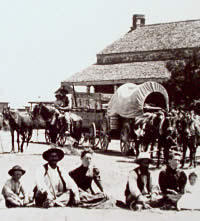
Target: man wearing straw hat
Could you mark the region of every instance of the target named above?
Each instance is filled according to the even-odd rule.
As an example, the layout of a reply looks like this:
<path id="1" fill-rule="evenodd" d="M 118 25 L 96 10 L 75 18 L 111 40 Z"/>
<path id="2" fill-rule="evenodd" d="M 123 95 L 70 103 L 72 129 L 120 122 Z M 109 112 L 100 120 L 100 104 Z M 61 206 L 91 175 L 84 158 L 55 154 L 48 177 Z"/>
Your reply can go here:
<path id="1" fill-rule="evenodd" d="M 25 170 L 20 166 L 16 165 L 8 171 L 8 173 L 12 178 L 8 180 L 7 181 L 4 185 L 2 191 L 2 195 L 4 196 L 6 205 L 8 208 L 25 206 L 28 202 L 24 189 L 20 181 L 21 177 L 25 174 Z"/>
<path id="2" fill-rule="evenodd" d="M 59 166 L 56 164 L 64 158 L 64 153 L 61 149 L 53 147 L 43 153 L 43 159 L 49 162 L 45 164 L 36 172 L 36 186 L 34 189 L 34 195 L 36 206 L 41 207 L 47 208 L 56 206 L 63 207 L 74 204 L 78 204 L 80 201 L 78 187 L 68 174 Z"/>
<path id="3" fill-rule="evenodd" d="M 128 181 L 126 187 L 125 193 L 126 203 L 128 207 L 132 210 L 148 209 L 151 208 L 150 203 L 151 202 L 155 200 L 157 193 L 156 187 L 152 185 L 152 177 L 149 171 L 149 166 L 150 164 L 154 164 L 153 160 L 148 157 L 150 156 L 147 156 L 147 153 L 141 153 L 139 158 L 134 161 L 134 163 L 138 164 L 139 166 L 129 172 Z"/>

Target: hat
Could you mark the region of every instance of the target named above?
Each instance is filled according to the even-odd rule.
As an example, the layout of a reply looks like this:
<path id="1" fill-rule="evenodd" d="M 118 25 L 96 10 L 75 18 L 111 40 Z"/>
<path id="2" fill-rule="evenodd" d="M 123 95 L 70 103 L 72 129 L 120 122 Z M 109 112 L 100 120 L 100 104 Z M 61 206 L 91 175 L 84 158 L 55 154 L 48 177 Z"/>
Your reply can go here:
<path id="1" fill-rule="evenodd" d="M 55 93 L 55 96 L 63 96 L 63 94 L 59 91 Z"/>
<path id="2" fill-rule="evenodd" d="M 141 164 L 145 163 L 145 162 L 150 164 L 154 164 L 154 161 L 150 158 L 149 153 L 145 152 L 141 152 L 143 153 L 140 153 L 139 159 L 138 157 L 135 161 L 134 159 L 134 163 Z"/>
<path id="3" fill-rule="evenodd" d="M 57 148 L 51 148 L 46 151 L 42 153 L 44 154 L 42 155 L 44 160 L 48 161 L 49 159 L 49 155 L 52 153 L 57 153 L 59 158 L 59 161 L 63 159 L 64 155 L 64 153 L 61 149 Z"/>
<path id="4" fill-rule="evenodd" d="M 15 166 L 12 167 L 14 168 L 11 168 L 8 172 L 9 175 L 12 176 L 14 171 L 21 171 L 23 176 L 25 174 L 25 170 L 23 170 L 21 166 L 17 165 Z"/>

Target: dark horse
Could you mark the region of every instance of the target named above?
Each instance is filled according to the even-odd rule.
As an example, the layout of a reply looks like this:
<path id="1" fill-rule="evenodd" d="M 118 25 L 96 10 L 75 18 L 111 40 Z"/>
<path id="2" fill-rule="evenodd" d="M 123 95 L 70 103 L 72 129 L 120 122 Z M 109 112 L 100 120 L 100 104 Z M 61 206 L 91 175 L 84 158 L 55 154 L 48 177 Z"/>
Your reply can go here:
<path id="1" fill-rule="evenodd" d="M 71 120 L 71 123 L 70 128 L 67 121 L 64 115 L 59 113 L 57 109 L 51 106 L 45 105 L 41 103 L 37 105 L 36 104 L 33 110 L 33 115 L 34 119 L 36 116 L 43 118 L 46 123 L 46 129 L 50 130 L 49 131 L 49 135 L 52 143 L 56 143 L 61 136 L 61 135 L 65 136 L 65 132 L 70 129 L 70 131 L 68 131 L 71 137 L 72 137 L 77 140 L 77 143 L 79 141 L 81 137 L 82 127 L 82 119 L 79 121 L 73 121 L 73 117 Z"/>
<path id="2" fill-rule="evenodd" d="M 19 112 L 14 110 L 10 110 L 9 106 L 8 108 L 4 108 L 2 113 L 5 120 L 6 120 L 10 123 L 9 124 L 11 134 L 12 144 L 12 148 L 11 152 L 15 152 L 14 143 L 14 133 L 16 130 L 17 136 L 18 152 L 23 152 L 23 146 L 25 141 L 27 141 L 27 147 L 32 135 L 32 126 L 33 126 L 31 117 L 28 112 Z M 20 136 L 22 140 L 20 147 Z"/>

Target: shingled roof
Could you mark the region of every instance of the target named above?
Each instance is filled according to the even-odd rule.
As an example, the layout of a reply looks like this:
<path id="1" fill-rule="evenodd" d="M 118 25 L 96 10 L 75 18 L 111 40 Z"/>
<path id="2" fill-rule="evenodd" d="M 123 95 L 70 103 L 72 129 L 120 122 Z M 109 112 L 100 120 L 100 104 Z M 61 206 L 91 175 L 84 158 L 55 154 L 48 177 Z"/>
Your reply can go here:
<path id="1" fill-rule="evenodd" d="M 75 74 L 69 78 L 64 81 L 73 83 L 74 81 L 75 85 L 90 85 L 92 81 L 93 85 L 96 85 L 101 84 L 103 80 L 105 84 L 109 84 L 110 81 L 121 81 L 121 83 L 125 82 L 128 80 L 134 80 L 135 83 L 139 80 L 143 79 L 147 80 L 158 79 L 160 78 L 162 80 L 169 78 L 170 74 L 166 68 L 165 66 L 166 62 L 167 61 L 158 61 L 156 62 L 141 62 L 127 63 L 121 64 L 103 65 L 99 65 L 95 64 L 90 66 L 82 71 Z"/>
<path id="2" fill-rule="evenodd" d="M 126 34 L 121 38 L 113 43 L 97 54 L 97 64 L 92 65 L 82 71 L 77 73 L 66 79 L 63 83 L 67 82 L 72 83 L 75 85 L 97 85 L 123 83 L 127 82 L 142 83 L 145 81 L 150 80 L 162 81 L 169 78 L 170 74 L 165 65 L 168 59 L 183 59 L 183 57 L 177 57 L 175 53 L 171 58 L 170 51 L 178 49 L 185 51 L 185 49 L 192 50 L 195 48 L 200 48 L 200 20 L 189 20 L 185 21 L 167 23 L 148 25 L 140 26 Z"/>
<path id="3" fill-rule="evenodd" d="M 137 28 L 131 32 L 127 33 L 121 38 L 110 45 L 100 52 L 99 55 L 117 53 L 132 52 L 147 51 L 162 50 L 182 48 L 191 48 L 200 47 L 200 20 L 187 20 L 189 21 L 184 21 L 168 23 L 156 24 L 150 25 L 146 25 Z"/>

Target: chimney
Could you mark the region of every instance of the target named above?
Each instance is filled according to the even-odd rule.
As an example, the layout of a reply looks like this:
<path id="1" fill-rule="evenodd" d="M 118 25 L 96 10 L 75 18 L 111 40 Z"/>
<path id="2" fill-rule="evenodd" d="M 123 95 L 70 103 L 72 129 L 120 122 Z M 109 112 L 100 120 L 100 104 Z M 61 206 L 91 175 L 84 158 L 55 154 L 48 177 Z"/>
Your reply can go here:
<path id="1" fill-rule="evenodd" d="M 138 14 L 134 14 L 136 15 L 133 15 L 132 21 L 133 23 L 132 24 L 131 31 L 136 29 L 137 27 L 141 27 L 145 25 L 145 15 Z"/>

